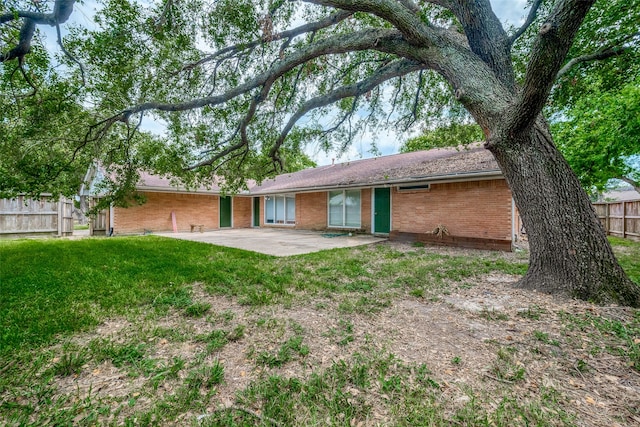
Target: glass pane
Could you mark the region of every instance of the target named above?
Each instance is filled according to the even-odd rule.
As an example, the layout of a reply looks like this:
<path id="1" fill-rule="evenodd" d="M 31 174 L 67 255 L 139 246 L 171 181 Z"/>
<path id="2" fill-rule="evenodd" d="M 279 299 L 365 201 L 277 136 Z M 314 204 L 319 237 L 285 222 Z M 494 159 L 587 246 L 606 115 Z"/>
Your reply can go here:
<path id="1" fill-rule="evenodd" d="M 274 200 L 273 196 L 267 196 L 265 199 L 265 222 L 268 223 L 274 223 Z"/>
<path id="2" fill-rule="evenodd" d="M 330 191 L 329 194 L 329 226 L 343 226 L 343 191 Z"/>
<path id="3" fill-rule="evenodd" d="M 345 226 L 354 227 L 360 227 L 361 220 L 360 215 L 360 190 L 351 190 L 345 192 L 346 196 L 345 210 L 346 222 Z"/>
<path id="4" fill-rule="evenodd" d="M 295 198 L 293 197 L 286 197 L 286 223 L 289 224 L 295 224 Z"/>
<path id="5" fill-rule="evenodd" d="M 276 223 L 280 224 L 284 224 L 285 216 L 285 198 L 282 196 L 276 196 L 275 199 L 276 209 L 275 220 L 276 218 Z"/>

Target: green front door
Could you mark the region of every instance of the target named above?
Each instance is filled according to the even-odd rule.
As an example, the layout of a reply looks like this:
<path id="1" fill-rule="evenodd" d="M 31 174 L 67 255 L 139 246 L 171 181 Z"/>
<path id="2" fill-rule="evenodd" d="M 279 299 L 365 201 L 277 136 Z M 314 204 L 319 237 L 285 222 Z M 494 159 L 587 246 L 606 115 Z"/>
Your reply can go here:
<path id="1" fill-rule="evenodd" d="M 229 195 L 225 197 L 220 197 L 220 228 L 231 227 L 232 225 L 232 199 Z"/>
<path id="2" fill-rule="evenodd" d="M 260 225 L 260 197 L 254 197 L 253 200 L 253 226 L 255 227 L 259 227 Z"/>
<path id="3" fill-rule="evenodd" d="M 386 234 L 390 232 L 390 188 L 374 188 L 374 227 L 373 232 Z"/>

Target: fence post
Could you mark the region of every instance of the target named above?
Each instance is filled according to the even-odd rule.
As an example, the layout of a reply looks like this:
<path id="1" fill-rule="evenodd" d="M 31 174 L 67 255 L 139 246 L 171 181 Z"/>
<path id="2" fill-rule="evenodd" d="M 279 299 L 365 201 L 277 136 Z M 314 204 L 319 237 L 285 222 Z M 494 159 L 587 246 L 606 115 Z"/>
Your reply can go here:
<path id="1" fill-rule="evenodd" d="M 58 234 L 57 232 L 58 237 L 62 236 L 63 234 L 64 223 L 63 210 L 63 202 L 62 197 L 60 197 L 57 202 L 57 206 L 58 228 Z"/>
<path id="2" fill-rule="evenodd" d="M 622 232 L 623 238 L 626 238 L 626 203 L 624 200 L 622 203 Z"/>
<path id="3" fill-rule="evenodd" d="M 605 203 L 605 208 L 606 206 L 605 213 L 605 219 L 606 231 L 607 235 L 611 235 L 610 230 L 611 230 L 610 225 L 610 207 L 609 203 Z"/>

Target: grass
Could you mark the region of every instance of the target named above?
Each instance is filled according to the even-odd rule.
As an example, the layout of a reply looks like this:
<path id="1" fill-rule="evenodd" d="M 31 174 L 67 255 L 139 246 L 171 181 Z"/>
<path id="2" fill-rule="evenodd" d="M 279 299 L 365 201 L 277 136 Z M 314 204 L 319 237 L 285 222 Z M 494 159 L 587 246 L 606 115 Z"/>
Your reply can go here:
<path id="1" fill-rule="evenodd" d="M 66 240 L 24 240 L 0 242 L 0 289 L 3 297 L 0 301 L 0 356 L 23 346 L 40 346 L 51 342 L 57 336 L 90 329 L 109 317 L 131 314 L 151 305 L 158 314 L 173 308 L 183 309 L 191 317 L 205 316 L 211 307 L 193 300 L 190 288 L 191 283 L 202 283 L 209 293 L 238 297 L 241 303 L 252 306 L 286 303 L 295 291 L 301 290 L 310 295 L 342 294 L 359 295 L 355 298 L 344 298 L 340 310 L 344 313 L 364 313 L 378 311 L 390 306 L 390 296 L 375 291 L 378 282 L 393 282 L 411 294 L 425 297 L 447 286 L 447 281 L 465 279 L 495 271 L 521 275 L 526 269 L 526 261 L 510 263 L 500 259 L 489 259 L 430 254 L 404 254 L 380 245 L 358 250 L 342 249 L 283 259 L 229 248 L 152 236 L 104 239 Z"/>
<path id="2" fill-rule="evenodd" d="M 610 236 L 609 240 L 616 250 L 616 256 L 627 274 L 631 280 L 640 285 L 640 261 L 640 242 L 636 242 L 631 240 Z"/>
<path id="3" fill-rule="evenodd" d="M 219 293 L 242 296 L 251 304 L 275 300 L 285 290 L 271 286 L 272 281 L 291 282 L 290 274 L 278 270 L 272 258 L 253 253 L 170 239 L 148 236 L 143 238 L 86 239 L 77 241 L 55 240 L 25 240 L 0 242 L 0 292 L 4 296 L 0 301 L 0 355 L 23 346 L 36 346 L 48 343 L 59 334 L 66 334 L 89 329 L 108 317 L 130 313 L 142 307 L 151 306 L 163 312 L 171 307 L 184 308 L 194 316 L 204 314 L 207 308 L 193 303 L 188 285 L 195 282 L 205 282 L 208 288 Z M 262 294 L 261 299 L 253 299 L 252 294 Z M 266 278 L 256 281 L 255 277 Z"/>
<path id="4" fill-rule="evenodd" d="M 0 241 L 0 424 L 125 425 L 194 424 L 195 415 L 204 414 L 198 425 L 252 426 L 259 425 L 358 425 L 376 420 L 380 412 L 395 425 L 572 425 L 574 421 L 555 389 L 546 385 L 525 400 L 508 391 L 492 393 L 472 389 L 451 404 L 451 388 L 424 364 L 399 361 L 389 349 L 370 348 L 366 332 L 352 318 L 377 315 L 400 298 L 425 304 L 451 292 L 453 287 L 470 288 L 476 277 L 493 273 L 522 275 L 528 266 L 526 256 L 480 252 L 467 256 L 432 253 L 419 244 L 400 251 L 389 245 L 334 250 L 286 258 L 277 258 L 244 251 L 152 236 L 69 241 L 63 239 Z M 631 323 L 586 313 L 564 313 L 559 317 L 565 329 L 595 336 L 591 352 L 602 351 L 619 356 L 640 370 L 640 311 Z M 280 319 L 269 311 L 303 304 L 326 314 L 325 337 L 345 355 L 304 376 L 280 375 L 291 367 L 308 364 L 313 360 L 313 338 L 297 323 Z M 220 352 L 243 343 L 251 336 L 270 336 L 273 348 L 256 346 L 243 356 L 262 374 L 239 392 L 234 406 L 217 407 L 215 395 L 232 377 Z M 105 396 L 93 390 L 62 393 L 55 384 L 87 375 L 96 367 L 111 366 L 139 387 L 121 395 Z M 486 368 L 489 375 L 507 384 L 523 384 L 529 377 L 520 359 L 524 353 L 514 345 L 501 343 L 494 348 L 494 358 Z M 552 314 L 534 304 L 511 317 L 495 311 L 480 312 L 481 321 L 500 325 L 523 321 L 540 322 Z M 640 244 L 611 239 L 623 266 L 635 282 L 640 282 Z M 87 345 L 78 344 L 77 336 L 91 333 L 98 324 L 115 317 L 135 325 L 125 334 L 87 338 Z M 198 298 L 199 293 L 233 297 L 251 312 L 261 313 L 251 320 Z M 566 343 L 537 328 L 530 340 L 561 351 Z M 446 360 L 447 369 L 465 369 L 471 362 L 467 356 L 451 355 Z M 189 347 L 189 355 L 163 357 L 164 348 Z M 591 360 L 586 357 L 575 362 L 575 371 L 589 374 Z M 172 327 L 157 323 L 170 315 L 178 319 Z M 604 340 L 609 345 L 596 348 Z"/>

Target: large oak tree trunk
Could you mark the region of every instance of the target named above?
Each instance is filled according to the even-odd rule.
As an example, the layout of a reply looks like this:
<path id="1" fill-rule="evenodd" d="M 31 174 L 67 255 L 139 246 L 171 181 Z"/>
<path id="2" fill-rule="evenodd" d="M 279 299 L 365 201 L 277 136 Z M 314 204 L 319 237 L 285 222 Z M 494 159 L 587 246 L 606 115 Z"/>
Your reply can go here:
<path id="1" fill-rule="evenodd" d="M 519 282 L 520 287 L 552 293 L 562 292 L 581 299 L 601 303 L 613 302 L 636 307 L 640 306 L 640 288 L 628 278 L 616 260 L 603 228 L 587 195 L 581 187 L 577 177 L 555 146 L 547 126 L 543 119 L 539 119 L 531 129 L 516 138 L 508 137 L 492 139 L 487 145 L 496 158 L 505 175 L 529 237 L 530 251 L 530 264 L 528 272 Z"/>

